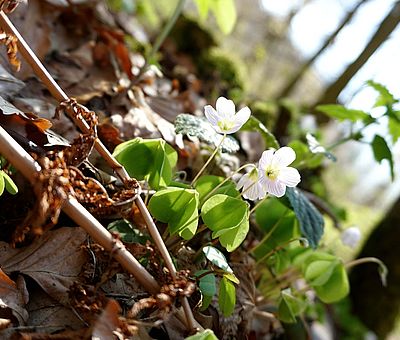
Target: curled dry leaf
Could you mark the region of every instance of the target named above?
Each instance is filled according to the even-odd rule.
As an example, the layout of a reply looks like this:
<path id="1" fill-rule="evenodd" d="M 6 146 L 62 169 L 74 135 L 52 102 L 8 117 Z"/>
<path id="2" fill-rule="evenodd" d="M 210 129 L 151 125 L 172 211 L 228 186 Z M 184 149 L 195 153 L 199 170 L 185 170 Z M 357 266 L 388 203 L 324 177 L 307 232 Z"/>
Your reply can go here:
<path id="1" fill-rule="evenodd" d="M 28 298 L 24 282 L 22 277 L 17 280 L 19 284 L 10 279 L 9 276 L 0 269 L 0 317 L 4 319 L 12 320 L 16 325 L 24 325 L 28 319 L 28 313 L 25 308 Z M 1 265 L 3 263 L 0 261 Z M 3 321 L 4 326 L 5 321 Z"/>
<path id="2" fill-rule="evenodd" d="M 10 13 L 15 10 L 19 3 L 27 3 L 27 0 L 0 0 L 0 10 L 4 11 L 6 13 Z"/>
<path id="3" fill-rule="evenodd" d="M 17 56 L 18 49 L 17 44 L 17 39 L 14 35 L 0 30 L 0 43 L 5 45 L 9 62 L 14 67 L 16 71 L 20 71 L 21 63 Z"/>
<path id="4" fill-rule="evenodd" d="M 68 291 L 73 282 L 77 280 L 82 267 L 87 260 L 86 252 L 81 247 L 87 236 L 86 232 L 79 228 L 61 228 L 56 230 L 47 232 L 40 238 L 35 240 L 32 244 L 25 248 L 13 249 L 8 243 L 0 242 L 0 264 L 5 273 L 9 274 L 17 272 L 23 275 L 29 276 L 41 286 L 43 290 L 53 298 L 63 304 L 68 304 Z"/>

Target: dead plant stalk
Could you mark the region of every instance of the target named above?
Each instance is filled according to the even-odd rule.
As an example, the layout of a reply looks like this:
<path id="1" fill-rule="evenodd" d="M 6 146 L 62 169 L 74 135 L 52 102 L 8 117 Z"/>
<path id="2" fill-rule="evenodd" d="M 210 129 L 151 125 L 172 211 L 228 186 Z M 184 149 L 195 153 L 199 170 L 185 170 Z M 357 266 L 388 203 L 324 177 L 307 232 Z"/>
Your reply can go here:
<path id="1" fill-rule="evenodd" d="M 19 32 L 3 11 L 0 11 L 0 26 L 5 32 L 13 34 L 17 39 L 19 51 L 23 57 L 32 68 L 35 73 L 44 84 L 55 99 L 62 103 L 66 103 L 71 100 L 49 73 Z M 159 232 L 148 210 L 139 194 L 135 201 L 146 223 L 150 233 L 163 258 L 168 269 L 173 279 L 176 279 L 176 270 L 171 257 Z M 96 139 L 95 148 L 120 178 L 124 183 L 131 178 L 123 166 L 116 160 L 99 139 Z M 65 108 L 67 112 L 82 132 L 87 133 L 89 130 L 89 125 L 83 118 L 75 112 L 73 106 L 69 105 Z M 186 317 L 188 328 L 192 330 L 195 329 L 196 322 L 194 318 L 189 304 L 186 297 L 182 297 L 182 304 Z M 66 206 L 67 211 L 72 208 L 77 202 L 73 204 L 69 200 Z M 96 219 L 89 214 L 88 220 Z"/>

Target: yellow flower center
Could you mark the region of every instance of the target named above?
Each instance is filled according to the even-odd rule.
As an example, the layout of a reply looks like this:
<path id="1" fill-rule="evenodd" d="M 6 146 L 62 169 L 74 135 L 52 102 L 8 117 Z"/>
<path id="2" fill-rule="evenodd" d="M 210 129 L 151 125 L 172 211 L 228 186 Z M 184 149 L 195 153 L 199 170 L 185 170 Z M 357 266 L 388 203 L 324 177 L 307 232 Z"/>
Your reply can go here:
<path id="1" fill-rule="evenodd" d="M 223 131 L 226 131 L 232 129 L 234 126 L 234 122 L 231 121 L 226 119 L 222 119 L 222 120 L 218 122 L 218 124 L 219 128 Z"/>
<path id="2" fill-rule="evenodd" d="M 279 174 L 279 169 L 274 168 L 270 167 L 265 170 L 265 172 L 266 176 L 271 180 L 276 180 Z"/>

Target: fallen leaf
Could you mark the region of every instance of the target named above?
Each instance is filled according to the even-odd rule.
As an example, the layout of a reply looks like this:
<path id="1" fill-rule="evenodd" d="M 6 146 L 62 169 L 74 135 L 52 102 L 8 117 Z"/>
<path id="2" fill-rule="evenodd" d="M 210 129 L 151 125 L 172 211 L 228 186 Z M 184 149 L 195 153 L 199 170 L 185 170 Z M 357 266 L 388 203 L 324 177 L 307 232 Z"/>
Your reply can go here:
<path id="1" fill-rule="evenodd" d="M 113 300 L 109 300 L 105 308 L 98 319 L 96 321 L 93 327 L 92 335 L 92 339 L 113 339 L 115 335 L 114 332 L 118 330 L 121 322 L 119 319 L 119 313 L 122 311 L 117 301 Z"/>
<path id="2" fill-rule="evenodd" d="M 18 249 L 12 249 L 8 243 L 0 242 L 0 264 L 5 273 L 9 274 L 17 272 L 30 277 L 39 284 L 46 293 L 56 300 L 65 305 L 69 303 L 68 293 L 69 287 L 77 280 L 82 267 L 87 262 L 87 257 L 85 251 L 80 247 L 85 240 L 87 236 L 86 232 L 80 228 L 61 228 L 56 230 L 48 232 L 27 247 Z"/>
<path id="3" fill-rule="evenodd" d="M 24 281 L 22 277 L 18 280 L 18 284 L 12 280 L 0 268 L 0 318 L 12 320 L 17 325 L 25 325 L 28 318 L 28 313 L 25 308 L 28 299 Z"/>

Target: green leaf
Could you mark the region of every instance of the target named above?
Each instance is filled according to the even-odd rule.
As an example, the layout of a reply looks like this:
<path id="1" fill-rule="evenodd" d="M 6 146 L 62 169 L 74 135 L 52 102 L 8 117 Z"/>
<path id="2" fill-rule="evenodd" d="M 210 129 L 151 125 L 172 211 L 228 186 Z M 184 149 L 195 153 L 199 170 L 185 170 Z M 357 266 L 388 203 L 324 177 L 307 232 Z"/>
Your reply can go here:
<path id="1" fill-rule="evenodd" d="M 218 301 L 220 309 L 224 316 L 227 317 L 231 315 L 234 309 L 236 302 L 236 290 L 234 285 L 231 281 L 224 277 L 223 277 L 220 282 L 219 291 L 219 299 Z"/>
<path id="2" fill-rule="evenodd" d="M 224 181 L 224 177 L 217 176 L 211 175 L 206 175 L 200 177 L 195 184 L 195 189 L 199 192 L 200 198 L 199 196 L 200 202 L 217 186 Z M 229 181 L 225 182 L 221 187 L 215 190 L 214 194 L 224 194 L 233 197 L 239 197 L 239 192 L 236 188 L 235 182 Z"/>
<path id="3" fill-rule="evenodd" d="M 400 122 L 397 120 L 389 116 L 388 125 L 389 132 L 392 138 L 392 142 L 393 144 L 397 142 L 397 141 L 400 137 Z"/>
<path id="4" fill-rule="evenodd" d="M 240 245 L 245 239 L 248 233 L 249 229 L 248 212 L 243 218 L 242 222 L 238 225 L 236 227 L 225 230 L 218 231 L 213 233 L 213 238 L 218 236 L 214 236 L 217 232 L 218 234 L 221 245 L 225 247 L 228 252 L 232 252 L 233 251 L 240 246 Z"/>
<path id="5" fill-rule="evenodd" d="M 354 122 L 358 121 L 359 120 L 369 120 L 370 116 L 365 112 L 360 110 L 347 109 L 341 105 L 335 104 L 329 104 L 327 105 L 320 105 L 316 107 L 317 110 L 322 112 L 333 118 L 337 119 L 341 121 L 348 120 Z"/>
<path id="6" fill-rule="evenodd" d="M 375 90 L 379 93 L 379 95 L 374 105 L 374 107 L 385 106 L 389 106 L 397 102 L 397 101 L 394 97 L 385 86 L 379 83 L 375 82 L 369 79 L 366 83 Z"/>
<path id="7" fill-rule="evenodd" d="M 135 138 L 135 139 L 122 143 L 116 147 L 113 154 L 120 163 L 125 167 L 129 174 L 131 176 L 139 180 L 146 179 L 152 188 L 157 189 L 168 186 L 172 179 L 172 170 L 175 166 L 177 162 L 177 154 L 175 150 L 162 139 L 149 139 Z"/>
<path id="8" fill-rule="evenodd" d="M 5 185 L 4 177 L 5 173 L 4 171 L 0 170 L 0 195 L 2 195 L 4 191 Z"/>
<path id="9" fill-rule="evenodd" d="M 223 253 L 214 247 L 210 246 L 205 246 L 202 250 L 208 260 L 216 266 L 220 268 L 229 273 L 233 273 L 233 271 L 229 265 Z"/>
<path id="10" fill-rule="evenodd" d="M 320 213 L 308 199 L 299 189 L 295 188 L 289 188 L 289 186 L 286 190 L 286 196 L 289 200 L 290 204 L 294 211 L 299 222 L 300 226 L 301 234 L 308 240 L 311 247 L 316 248 L 323 234 L 324 228 L 324 221 L 322 216 Z"/>
<path id="11" fill-rule="evenodd" d="M 187 240 L 191 239 L 194 235 L 197 229 L 198 221 L 198 208 L 199 202 L 197 190 L 172 187 L 170 187 L 159 191 L 153 195 L 149 202 L 149 210 L 156 219 L 162 222 L 168 223 L 169 230 L 171 234 L 177 234 Z"/>
<path id="12" fill-rule="evenodd" d="M 300 236 L 297 219 L 293 211 L 287 207 L 279 200 L 275 198 L 270 198 L 259 205 L 255 212 L 256 221 L 261 230 L 265 232 L 266 235 L 254 249 L 253 253 L 256 259 L 260 259 L 269 253 L 280 245 Z"/>
<path id="13" fill-rule="evenodd" d="M 184 339 L 189 340 L 218 340 L 213 331 L 209 329 L 205 329 L 205 330 L 195 334 Z"/>
<path id="14" fill-rule="evenodd" d="M 296 157 L 295 161 L 290 165 L 295 168 L 301 165 L 311 169 L 320 166 L 325 156 L 321 154 L 313 154 L 309 148 L 306 144 L 298 140 L 294 140 L 287 145 L 292 148 L 296 152 Z"/>
<path id="15" fill-rule="evenodd" d="M 224 273 L 223 276 L 232 282 L 238 284 L 240 283 L 239 279 L 232 273 Z"/>
<path id="16" fill-rule="evenodd" d="M 202 207 L 201 214 L 204 222 L 209 229 L 213 231 L 218 231 L 233 228 L 240 224 L 245 216 L 248 214 L 248 210 L 249 204 L 240 199 L 221 194 L 217 194 L 207 200 Z"/>
<path id="17" fill-rule="evenodd" d="M 391 151 L 384 138 L 376 134 L 371 144 L 372 150 L 373 148 L 374 157 L 377 162 L 381 163 L 382 160 L 387 159 L 389 162 L 392 181 L 394 180 L 394 164 Z"/>
<path id="18" fill-rule="evenodd" d="M 107 229 L 111 232 L 118 233 L 122 241 L 126 242 L 127 243 L 136 243 L 145 244 L 148 239 L 149 238 L 144 235 L 138 230 L 133 228 L 133 226 L 127 220 L 121 219 L 122 220 L 117 220 L 111 223 L 107 226 Z"/>
<path id="19" fill-rule="evenodd" d="M 211 273 L 204 276 L 199 279 L 199 288 L 203 296 L 202 307 L 201 305 L 201 310 L 205 310 L 209 305 L 211 303 L 212 299 L 216 292 L 217 291 L 216 286 L 216 279 L 215 274 Z M 201 274 L 207 271 L 205 270 L 197 271 L 196 276 L 202 275 Z"/>
<path id="20" fill-rule="evenodd" d="M 2 172 L 2 177 L 4 178 L 5 188 L 10 194 L 15 195 L 17 192 L 18 194 L 18 188 L 14 182 L 8 174 L 3 171 L 1 171 L 0 172 Z M 0 196 L 2 193 L 1 184 L 0 182 Z M 1 178 L 0 181 L 1 182 Z M 4 191 L 4 188 L 3 189 Z"/>
<path id="21" fill-rule="evenodd" d="M 213 13 L 216 19 L 218 25 L 221 30 L 224 34 L 228 34 L 232 32 L 233 29 L 236 22 L 237 16 L 235 4 L 234 0 L 214 0 L 210 2 L 210 9 Z"/>
<path id="22" fill-rule="evenodd" d="M 334 269 L 339 262 L 339 260 L 334 257 L 331 259 L 317 260 L 310 263 L 306 267 L 304 272 L 304 276 L 307 281 L 310 285 L 315 286 L 320 286 L 325 284 L 329 280 L 332 275 Z"/>
<path id="23" fill-rule="evenodd" d="M 210 6 L 210 4 L 212 0 L 194 0 L 194 1 L 197 6 L 198 12 L 199 12 L 200 20 L 203 21 L 207 18 Z"/>
<path id="24" fill-rule="evenodd" d="M 185 114 L 180 114 L 176 117 L 175 124 L 175 130 L 177 134 L 181 134 L 196 137 L 202 141 L 211 145 L 215 147 L 220 143 L 222 136 L 216 132 L 210 123 L 203 117 L 197 117 L 193 115 Z M 230 153 L 237 152 L 240 148 L 238 143 L 232 136 L 227 136 L 224 140 L 221 146 L 221 150 L 224 152 L 228 152 Z"/>
<path id="25" fill-rule="evenodd" d="M 325 303 L 331 303 L 336 302 L 342 299 L 348 295 L 350 289 L 349 286 L 348 277 L 344 266 L 341 262 L 337 262 L 335 267 L 334 267 L 330 276 L 326 283 L 322 285 L 314 286 L 313 287 L 319 299 L 320 299 Z"/>
<path id="26" fill-rule="evenodd" d="M 250 116 L 249 120 L 245 123 L 241 129 L 243 131 L 254 131 L 259 132 L 262 137 L 264 140 L 267 149 L 268 148 L 273 148 L 277 149 L 279 148 L 279 144 L 274 135 L 266 128 L 264 124 L 261 123 L 256 117 L 252 116 Z"/>
<path id="27" fill-rule="evenodd" d="M 296 323 L 296 316 L 300 314 L 303 308 L 303 304 L 302 301 L 295 297 L 291 294 L 290 289 L 286 289 L 281 292 L 278 308 L 278 316 L 281 321 L 288 323 Z"/>

